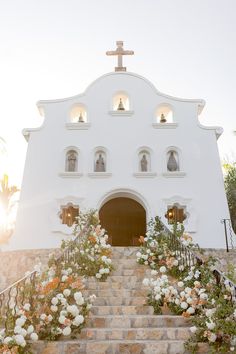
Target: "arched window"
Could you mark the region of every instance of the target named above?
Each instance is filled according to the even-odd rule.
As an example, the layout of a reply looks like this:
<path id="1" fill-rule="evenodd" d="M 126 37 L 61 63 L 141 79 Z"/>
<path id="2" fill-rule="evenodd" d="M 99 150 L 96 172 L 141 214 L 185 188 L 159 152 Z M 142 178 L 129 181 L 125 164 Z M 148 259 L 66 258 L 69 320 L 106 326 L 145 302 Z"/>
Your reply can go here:
<path id="1" fill-rule="evenodd" d="M 87 121 L 87 112 L 83 104 L 77 104 L 71 109 L 70 114 L 70 122 L 73 123 L 86 123 Z"/>
<path id="2" fill-rule="evenodd" d="M 59 216 L 61 220 L 62 224 L 65 224 L 70 227 L 76 222 L 76 218 L 78 217 L 79 213 L 79 208 L 78 206 L 74 206 L 72 203 L 68 203 L 66 206 L 62 206 L 61 208 L 61 212 L 60 212 Z"/>
<path id="3" fill-rule="evenodd" d="M 167 104 L 162 104 L 158 107 L 156 115 L 157 119 L 157 123 L 172 123 L 173 121 L 173 111 L 171 106 Z"/>
<path id="4" fill-rule="evenodd" d="M 78 170 L 78 154 L 76 150 L 70 150 L 66 153 L 65 170 L 67 172 L 77 172 Z"/>
<path id="5" fill-rule="evenodd" d="M 173 149 L 170 149 L 167 153 L 167 171 L 170 172 L 180 171 L 179 162 L 179 156 L 177 151 Z"/>
<path id="6" fill-rule="evenodd" d="M 151 171 L 151 160 L 149 151 L 145 150 L 141 150 L 139 153 L 139 157 L 138 162 L 139 162 L 138 171 L 141 172 L 147 172 Z"/>
<path id="7" fill-rule="evenodd" d="M 113 100 L 112 104 L 113 108 L 112 107 L 113 111 L 121 111 L 119 112 L 125 111 L 129 111 L 130 109 L 130 103 L 128 95 L 122 92 L 118 92 L 113 96 Z"/>
<path id="8" fill-rule="evenodd" d="M 104 150 L 99 150 L 95 152 L 94 161 L 94 172 L 106 172 L 107 168 L 107 161 L 106 154 Z"/>

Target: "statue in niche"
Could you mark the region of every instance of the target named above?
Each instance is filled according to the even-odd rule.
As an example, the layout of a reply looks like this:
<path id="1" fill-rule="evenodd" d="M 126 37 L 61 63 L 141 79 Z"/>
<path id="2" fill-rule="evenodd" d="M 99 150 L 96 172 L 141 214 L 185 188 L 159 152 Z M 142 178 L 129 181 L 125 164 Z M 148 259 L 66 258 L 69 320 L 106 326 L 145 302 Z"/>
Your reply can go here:
<path id="1" fill-rule="evenodd" d="M 142 158 L 140 162 L 141 166 L 141 172 L 147 172 L 148 170 L 148 162 L 146 156 L 146 154 L 143 154 Z"/>
<path id="2" fill-rule="evenodd" d="M 82 112 L 80 112 L 79 118 L 78 122 L 80 123 L 84 123 L 84 120 Z"/>
<path id="3" fill-rule="evenodd" d="M 117 110 L 120 111 L 124 111 L 125 110 L 122 99 L 121 97 L 119 103 Z"/>
<path id="4" fill-rule="evenodd" d="M 176 155 L 175 151 L 170 151 L 168 161 L 167 163 L 167 167 L 168 171 L 172 172 L 177 171 L 179 170 L 178 163 L 175 156 Z"/>
<path id="5" fill-rule="evenodd" d="M 105 172 L 105 164 L 104 159 L 101 153 L 99 153 L 99 156 L 97 160 L 96 161 L 95 172 Z"/>
<path id="6" fill-rule="evenodd" d="M 76 170 L 77 160 L 77 156 L 75 152 L 73 151 L 72 151 L 68 154 L 67 159 L 67 163 L 69 173 L 70 172 L 75 172 Z"/>

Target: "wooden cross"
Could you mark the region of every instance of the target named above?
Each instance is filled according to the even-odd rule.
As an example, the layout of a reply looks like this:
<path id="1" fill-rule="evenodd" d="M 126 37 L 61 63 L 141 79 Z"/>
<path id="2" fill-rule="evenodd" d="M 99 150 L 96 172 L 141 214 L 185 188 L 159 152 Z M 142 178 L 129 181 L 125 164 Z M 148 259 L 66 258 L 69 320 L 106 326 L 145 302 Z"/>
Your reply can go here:
<path id="1" fill-rule="evenodd" d="M 111 55 L 117 55 L 118 57 L 118 65 L 119 66 L 115 67 L 115 71 L 126 71 L 126 67 L 123 67 L 123 61 L 122 63 L 123 55 L 134 55 L 134 51 L 124 50 L 123 47 L 123 41 L 118 41 L 116 42 L 117 48 L 115 51 L 108 51 L 107 50 L 106 55 L 110 56 Z"/>

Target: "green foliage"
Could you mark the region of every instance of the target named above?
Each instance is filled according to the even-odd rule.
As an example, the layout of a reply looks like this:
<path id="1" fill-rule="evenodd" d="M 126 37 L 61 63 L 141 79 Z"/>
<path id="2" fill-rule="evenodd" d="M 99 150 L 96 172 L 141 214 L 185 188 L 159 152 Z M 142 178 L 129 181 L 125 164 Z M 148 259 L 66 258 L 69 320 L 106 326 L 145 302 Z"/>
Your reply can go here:
<path id="1" fill-rule="evenodd" d="M 236 163 L 235 163 L 231 165 L 227 165 L 226 171 L 226 175 L 224 180 L 225 184 L 225 188 L 228 202 L 231 219 L 234 230 L 236 233 Z"/>

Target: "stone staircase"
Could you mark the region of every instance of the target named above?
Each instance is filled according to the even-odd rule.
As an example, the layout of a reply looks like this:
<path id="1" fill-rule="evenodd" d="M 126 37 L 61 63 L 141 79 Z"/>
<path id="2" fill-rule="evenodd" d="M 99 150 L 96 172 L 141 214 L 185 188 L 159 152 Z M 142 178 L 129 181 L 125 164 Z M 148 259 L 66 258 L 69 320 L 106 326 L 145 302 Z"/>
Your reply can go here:
<path id="1" fill-rule="evenodd" d="M 158 316 L 153 314 L 153 307 L 145 305 L 147 290 L 142 283 L 143 278 L 150 275 L 150 268 L 137 264 L 136 259 L 137 247 L 114 247 L 112 258 L 115 269 L 105 282 L 101 282 L 94 279 L 87 280 L 85 284 L 86 288 L 85 293 L 87 295 L 95 294 L 97 296 L 86 326 L 82 331 L 77 340 L 65 341 L 53 343 L 38 343 L 33 352 L 39 354 L 75 354 L 83 353 L 91 354 L 95 353 L 100 354 L 116 354 L 120 353 L 145 354 L 179 354 L 186 353 L 184 349 L 184 343 L 190 334 L 190 320 L 180 316 L 162 315 Z M 202 350 L 199 352 L 206 352 Z"/>
<path id="2" fill-rule="evenodd" d="M 146 300 L 147 290 L 142 284 L 143 278 L 150 275 L 150 268 L 137 264 L 136 259 L 136 253 L 139 248 L 133 247 L 129 248 L 125 247 L 114 247 L 112 259 L 115 269 L 111 275 L 105 282 L 98 282 L 95 280 L 87 280 L 86 289 L 87 294 L 95 293 L 97 298 L 92 309 L 90 318 L 87 324 L 87 328 L 83 329 L 81 335 L 81 345 L 84 345 L 84 353 L 158 353 L 184 353 L 183 343 L 189 335 L 189 321 L 179 316 L 157 316 L 153 314 L 153 307 L 145 305 Z"/>

